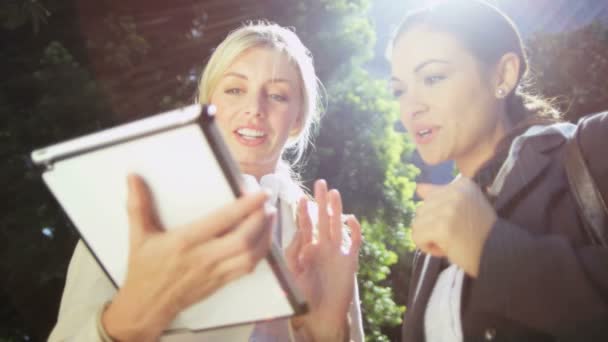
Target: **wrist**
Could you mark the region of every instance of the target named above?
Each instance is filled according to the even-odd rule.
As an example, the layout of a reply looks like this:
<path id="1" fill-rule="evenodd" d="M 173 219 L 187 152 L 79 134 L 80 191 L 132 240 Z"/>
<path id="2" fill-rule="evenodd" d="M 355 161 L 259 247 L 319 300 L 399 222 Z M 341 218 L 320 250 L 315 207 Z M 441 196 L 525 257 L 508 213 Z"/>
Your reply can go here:
<path id="1" fill-rule="evenodd" d="M 112 301 L 105 304 L 101 313 L 99 331 L 104 340 L 107 338 L 111 341 L 119 341 L 123 342 L 130 341 L 134 341 L 138 337 L 133 325 L 127 324 L 126 320 L 122 316 L 120 310 L 116 310 L 116 306 Z"/>
<path id="2" fill-rule="evenodd" d="M 300 342 L 339 342 L 343 341 L 347 342 L 350 341 L 350 326 L 348 318 L 346 318 L 340 328 L 336 328 L 336 325 L 332 325 L 329 329 L 319 329 L 319 324 L 313 324 L 306 319 L 306 317 L 298 316 L 300 317 L 293 317 L 290 321 L 294 334 L 295 341 Z"/>
<path id="3" fill-rule="evenodd" d="M 145 330 L 139 326 L 135 320 L 129 318 L 130 315 L 122 310 L 116 302 L 111 302 L 106 305 L 104 310 L 101 315 L 101 329 L 105 334 L 101 333 L 111 339 L 111 341 L 124 342 L 143 340 L 148 340 L 151 338 L 146 338 L 143 333 Z"/>
<path id="4" fill-rule="evenodd" d="M 157 340 L 166 326 L 170 323 L 170 319 L 158 315 L 154 315 L 154 312 L 163 313 L 163 311 L 150 308 L 145 312 L 140 311 L 141 305 L 136 305 L 127 300 L 128 298 L 122 297 L 120 291 L 110 303 L 105 306 L 100 318 L 101 327 L 110 338 L 114 341 L 126 342 L 131 341 L 152 341 Z"/>

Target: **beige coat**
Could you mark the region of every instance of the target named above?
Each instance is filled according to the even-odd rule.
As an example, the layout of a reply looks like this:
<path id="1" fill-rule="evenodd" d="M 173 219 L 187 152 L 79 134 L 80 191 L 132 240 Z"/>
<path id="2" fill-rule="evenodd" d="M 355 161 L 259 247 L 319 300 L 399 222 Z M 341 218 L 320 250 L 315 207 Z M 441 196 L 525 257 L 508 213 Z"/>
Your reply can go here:
<path id="1" fill-rule="evenodd" d="M 99 266 L 82 241 L 79 241 L 76 247 L 69 266 L 57 322 L 49 337 L 49 341 L 110 341 L 100 323 L 101 313 L 105 304 L 115 295 L 116 289 Z M 253 330 L 254 324 L 249 324 L 193 334 L 166 335 L 162 337 L 160 341 L 183 342 L 224 341 L 247 341 Z M 282 246 L 287 248 L 296 230 L 295 217 L 295 206 L 293 201 L 281 201 L 282 230 L 281 234 Z M 350 334 L 352 341 L 364 341 L 357 285 L 355 280 L 355 292 L 349 315 L 351 323 Z M 285 331 L 292 335 L 289 327 L 288 320 L 285 320 Z M 286 341 L 292 340 L 291 336 L 285 336 Z"/>

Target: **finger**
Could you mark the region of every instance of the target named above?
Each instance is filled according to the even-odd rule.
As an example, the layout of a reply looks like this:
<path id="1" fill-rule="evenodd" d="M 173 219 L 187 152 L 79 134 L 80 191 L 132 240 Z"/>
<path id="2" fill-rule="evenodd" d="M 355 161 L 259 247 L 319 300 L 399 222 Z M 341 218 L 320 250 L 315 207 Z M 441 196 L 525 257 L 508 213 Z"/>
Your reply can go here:
<path id="1" fill-rule="evenodd" d="M 419 220 L 423 219 L 432 218 L 438 219 L 439 214 L 443 208 L 443 203 L 438 203 L 432 200 L 427 200 L 421 205 L 416 208 L 414 220 Z"/>
<path id="2" fill-rule="evenodd" d="M 332 189 L 328 194 L 329 201 L 331 210 L 330 223 L 330 233 L 333 244 L 340 246 L 342 244 L 343 238 L 342 210 L 342 202 L 341 197 L 337 189 Z"/>
<path id="3" fill-rule="evenodd" d="M 307 198 L 303 196 L 298 202 L 297 227 L 294 237 L 285 252 L 286 258 L 290 269 L 294 272 L 299 272 L 300 268 L 298 259 L 302 246 L 312 242 L 312 225 L 308 211 L 308 202 Z"/>
<path id="4" fill-rule="evenodd" d="M 254 193 L 244 195 L 233 202 L 227 204 L 199 219 L 178 230 L 182 236 L 180 237 L 192 245 L 206 241 L 214 237 L 227 233 L 253 213 L 259 210 L 264 210 L 264 205 L 268 197 L 267 193 L 261 191 Z"/>
<path id="5" fill-rule="evenodd" d="M 318 220 L 317 225 L 319 242 L 326 241 L 330 240 L 329 223 L 328 203 L 327 198 L 327 183 L 323 180 L 319 180 L 315 182 L 315 200 L 318 206 Z"/>
<path id="6" fill-rule="evenodd" d="M 161 228 L 158 222 L 152 201 L 150 192 L 145 182 L 140 176 L 130 173 L 127 177 L 128 192 L 127 203 L 127 212 L 130 229 L 130 243 L 132 247 L 140 245 L 148 233 L 158 232 Z"/>
<path id="7" fill-rule="evenodd" d="M 309 244 L 313 242 L 313 224 L 308 210 L 309 206 L 309 201 L 306 197 L 302 197 L 298 204 L 298 214 L 297 218 L 298 224 L 298 231 L 302 233 L 303 240 L 302 241 L 303 244 Z"/>
<path id="8" fill-rule="evenodd" d="M 446 186 L 437 185 L 426 183 L 417 183 L 416 192 L 421 199 L 426 199 L 434 193 L 440 190 Z"/>
<path id="9" fill-rule="evenodd" d="M 360 224 L 354 215 L 349 215 L 349 216 L 346 222 L 350 229 L 351 247 L 349 253 L 353 253 L 358 255 L 360 247 L 362 243 L 362 233 Z"/>
<path id="10" fill-rule="evenodd" d="M 298 257 L 302 244 L 303 246 L 303 242 L 304 237 L 301 228 L 297 228 L 291 242 L 290 242 L 288 246 L 285 250 L 285 258 L 288 267 L 292 272 L 297 273 L 299 272 Z"/>
<path id="11" fill-rule="evenodd" d="M 299 260 L 298 261 L 301 269 L 304 270 L 311 269 L 314 265 L 315 258 L 319 253 L 319 245 L 308 244 L 303 247 L 299 256 Z"/>
<path id="12" fill-rule="evenodd" d="M 262 208 L 257 210 L 247 217 L 228 233 L 214 238 L 199 244 L 195 249 L 193 256 L 199 260 L 207 260 L 204 262 L 214 264 L 221 260 L 226 259 L 255 248 L 260 243 L 266 244 L 266 240 L 270 241 L 271 229 L 276 213 L 268 213 Z"/>
<path id="13" fill-rule="evenodd" d="M 445 251 L 445 242 L 444 235 L 440 226 L 436 224 L 434 218 L 421 218 L 417 216 L 412 223 L 412 229 L 411 236 L 414 243 L 417 247 L 427 253 L 432 249 L 440 249 L 441 251 Z"/>
<path id="14" fill-rule="evenodd" d="M 438 192 L 434 195 L 430 197 L 417 206 L 415 214 L 416 217 L 427 216 L 434 217 L 439 216 L 438 214 L 443 212 L 447 208 L 453 207 L 458 198 L 457 191 L 453 191 L 453 188 L 443 188 L 440 193 Z"/>
<path id="15" fill-rule="evenodd" d="M 233 279 L 238 276 L 253 272 L 261 260 L 268 255 L 272 244 L 270 230 L 266 230 L 269 233 L 260 235 L 257 241 L 246 249 L 243 249 L 238 253 L 233 256 L 226 259 L 220 259 L 217 265 L 211 273 L 212 277 L 221 279 L 219 280 L 224 284 L 228 281 Z"/>
<path id="16" fill-rule="evenodd" d="M 447 256 L 442 249 L 433 243 L 432 243 L 422 246 L 421 251 L 434 257 L 445 257 Z"/>
<path id="17" fill-rule="evenodd" d="M 289 245 L 285 250 L 285 259 L 288 267 L 292 272 L 297 273 L 299 272 L 298 257 L 302 244 L 302 238 L 303 240 L 302 234 L 300 229 L 297 229 L 292 240 Z"/>
<path id="18" fill-rule="evenodd" d="M 225 248 L 221 248 L 221 243 L 214 246 L 219 248 L 211 248 L 206 250 L 206 257 L 212 261 L 210 266 L 204 266 L 196 272 L 199 276 L 199 283 L 209 279 L 220 284 L 222 286 L 231 281 L 254 271 L 261 259 L 268 255 L 272 244 L 270 230 L 266 229 L 263 234 L 259 235 L 257 240 L 252 243 L 249 241 L 243 241 L 249 247 L 245 248 L 237 249 L 237 252 L 229 255 L 225 255 Z M 271 224 L 272 219 L 267 219 L 263 225 Z M 227 242 L 233 246 L 235 242 Z M 225 238 L 220 238 L 226 240 Z"/>

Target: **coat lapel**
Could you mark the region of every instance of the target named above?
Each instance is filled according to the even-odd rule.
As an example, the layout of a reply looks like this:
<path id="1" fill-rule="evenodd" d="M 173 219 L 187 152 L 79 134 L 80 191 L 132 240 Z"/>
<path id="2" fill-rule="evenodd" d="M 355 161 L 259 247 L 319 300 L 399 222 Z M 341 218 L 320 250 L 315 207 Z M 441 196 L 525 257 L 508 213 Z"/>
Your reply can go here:
<path id="1" fill-rule="evenodd" d="M 520 192 L 537 179 L 550 164 L 551 159 L 542 154 L 534 155 L 530 153 L 524 154 L 519 159 L 509 174 L 505 176 L 504 183 L 497 196 L 494 205 L 497 212 L 499 211 L 509 204 L 516 196 Z"/>
<path id="2" fill-rule="evenodd" d="M 557 134 L 544 134 L 537 136 L 529 137 L 523 144 L 523 140 L 519 149 L 511 153 L 503 165 L 492 185 L 490 186 L 489 193 L 495 197 L 494 206 L 497 212 L 504 208 L 514 200 L 520 192 L 525 189 L 542 175 L 554 159 L 547 155 L 547 152 L 562 144 L 565 140 L 564 136 Z"/>
<path id="3" fill-rule="evenodd" d="M 418 259 L 415 272 L 418 276 L 416 277 L 417 281 L 411 284 L 415 287 L 411 294 L 415 296 L 414 300 L 407 309 L 404 318 L 404 323 L 402 337 L 402 342 L 419 341 L 424 341 L 424 315 L 426 307 L 440 271 L 441 259 L 433 257 L 429 255 L 422 254 Z M 428 257 L 428 262 L 425 269 L 424 264 Z M 420 287 L 417 294 L 416 296 L 416 288 Z"/>

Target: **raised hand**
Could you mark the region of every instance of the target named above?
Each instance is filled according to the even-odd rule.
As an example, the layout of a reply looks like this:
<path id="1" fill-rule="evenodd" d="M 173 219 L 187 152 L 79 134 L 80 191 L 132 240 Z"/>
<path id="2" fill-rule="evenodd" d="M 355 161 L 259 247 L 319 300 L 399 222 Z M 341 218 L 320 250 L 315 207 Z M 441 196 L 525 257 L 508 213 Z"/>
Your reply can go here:
<path id="1" fill-rule="evenodd" d="M 447 185 L 418 184 L 417 192 L 424 202 L 417 210 L 412 225 L 412 238 L 417 247 L 426 253 L 439 257 L 446 257 L 453 263 L 458 265 L 468 274 L 474 278 L 478 275 L 481 256 L 485 242 L 497 218 L 496 213 L 479 188 L 471 179 L 461 177 Z"/>
<path id="2" fill-rule="evenodd" d="M 315 183 L 315 200 L 318 206 L 317 238 L 313 236 L 313 225 L 308 210 L 308 199 L 302 198 L 298 205 L 298 230 L 292 242 L 286 251 L 288 265 L 294 275 L 296 283 L 302 290 L 310 306 L 310 312 L 306 315 L 293 319 L 292 323 L 295 329 L 314 341 L 339 341 L 348 336 L 347 314 L 353 297 L 355 276 L 358 266 L 358 253 L 361 243 L 361 231 L 359 223 L 354 216 L 348 217 L 347 224 L 350 229 L 351 244 L 346 250 L 343 245 L 343 234 L 347 234 L 342 223 L 342 202 L 338 190 L 328 191 L 325 181 L 320 180 Z"/>
<path id="3" fill-rule="evenodd" d="M 131 174 L 129 180 L 128 214 L 130 229 L 130 245 L 127 276 L 125 282 L 103 314 L 102 323 L 110 336 L 121 341 L 140 341 L 155 340 L 170 323 L 180 311 L 211 294 L 223 285 L 253 270 L 260 259 L 267 255 L 271 244 L 270 232 L 271 222 L 275 214 L 263 208 L 268 196 L 262 192 L 244 196 L 231 203 L 188 225 L 165 231 L 157 221 L 148 189 L 141 178 Z"/>

